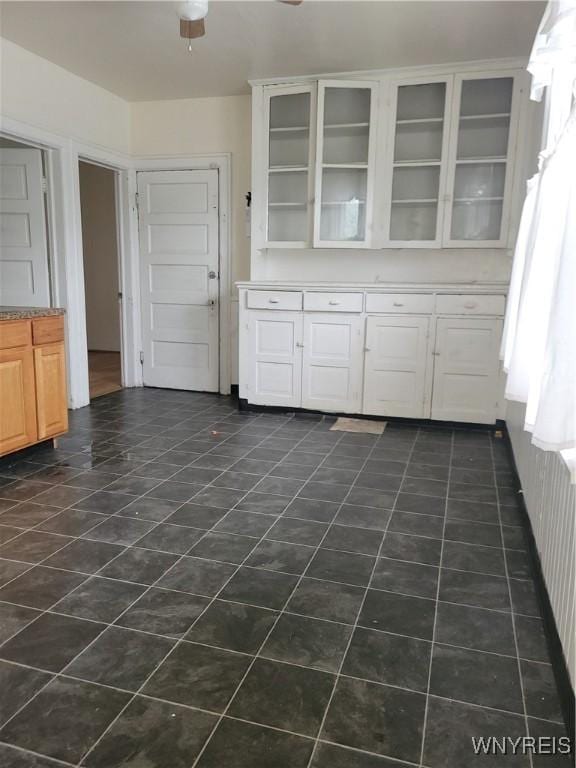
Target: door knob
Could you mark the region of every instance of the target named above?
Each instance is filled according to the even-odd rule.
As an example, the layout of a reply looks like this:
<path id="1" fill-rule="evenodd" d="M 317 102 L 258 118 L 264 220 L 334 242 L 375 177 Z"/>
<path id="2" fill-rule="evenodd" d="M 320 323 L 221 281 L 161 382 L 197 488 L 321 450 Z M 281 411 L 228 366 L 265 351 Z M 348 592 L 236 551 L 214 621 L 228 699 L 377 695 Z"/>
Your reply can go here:
<path id="1" fill-rule="evenodd" d="M 210 270 L 212 271 L 209 271 L 208 276 L 209 279 L 215 279 L 219 276 L 217 274 L 214 270 Z"/>

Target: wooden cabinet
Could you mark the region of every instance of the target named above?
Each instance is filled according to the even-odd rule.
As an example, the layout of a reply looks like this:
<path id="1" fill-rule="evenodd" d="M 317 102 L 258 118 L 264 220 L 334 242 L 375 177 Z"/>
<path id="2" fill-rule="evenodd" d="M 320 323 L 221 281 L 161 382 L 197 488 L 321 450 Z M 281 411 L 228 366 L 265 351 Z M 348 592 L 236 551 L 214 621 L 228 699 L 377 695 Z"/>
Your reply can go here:
<path id="1" fill-rule="evenodd" d="M 30 319 L 0 322 L 0 455 L 4 455 L 66 432 L 68 427 L 65 354 L 63 316 L 53 316 Z"/>
<path id="2" fill-rule="evenodd" d="M 16 451 L 37 441 L 36 407 L 33 352 L 30 346 L 0 350 L 0 455 Z"/>

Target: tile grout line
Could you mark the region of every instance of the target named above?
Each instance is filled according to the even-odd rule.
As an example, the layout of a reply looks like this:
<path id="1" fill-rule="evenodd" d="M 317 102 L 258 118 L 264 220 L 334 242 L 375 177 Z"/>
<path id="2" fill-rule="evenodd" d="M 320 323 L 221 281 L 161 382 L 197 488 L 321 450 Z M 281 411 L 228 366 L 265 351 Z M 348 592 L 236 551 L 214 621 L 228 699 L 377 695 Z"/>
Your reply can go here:
<path id="1" fill-rule="evenodd" d="M 422 731 L 420 757 L 420 766 L 424 766 L 424 759 L 426 735 L 426 731 L 428 720 L 431 681 L 434 658 L 434 650 L 436 638 L 439 600 L 442 577 L 442 569 L 444 549 L 445 535 L 448 513 L 448 501 L 450 497 L 450 487 L 455 437 L 453 430 L 451 434 L 450 453 L 450 460 L 448 466 L 448 475 L 442 538 L 439 563 L 439 569 L 435 603 L 434 618 L 430 652 L 430 660 L 426 693 L 424 716 L 422 727 Z"/>
<path id="2" fill-rule="evenodd" d="M 404 474 L 398 487 L 387 524 L 383 532 L 382 538 L 376 555 L 373 567 L 365 588 L 363 597 L 358 610 L 355 621 L 343 654 L 335 679 L 331 694 L 328 700 L 317 734 L 314 747 L 310 756 L 307 766 L 311 768 L 314 757 L 321 739 L 321 737 L 336 690 L 347 655 L 354 636 L 358 627 L 358 622 L 366 600 L 378 563 L 379 559 L 396 503 L 401 492 L 401 489 L 406 475 Z M 406 467 L 409 465 L 420 430 L 418 428 L 412 441 L 412 445 L 409 452 Z M 367 462 L 373 453 L 378 441 L 375 442 L 366 460 Z"/>

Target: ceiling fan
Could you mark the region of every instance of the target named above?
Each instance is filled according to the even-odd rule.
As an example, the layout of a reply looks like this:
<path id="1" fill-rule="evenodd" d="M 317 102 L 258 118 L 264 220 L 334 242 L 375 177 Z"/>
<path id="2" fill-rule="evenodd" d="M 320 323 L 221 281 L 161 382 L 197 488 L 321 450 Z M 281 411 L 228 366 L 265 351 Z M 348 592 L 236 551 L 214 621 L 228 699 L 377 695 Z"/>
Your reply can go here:
<path id="1" fill-rule="evenodd" d="M 208 0 L 187 0 L 184 2 L 180 3 L 180 36 L 188 41 L 188 50 L 191 51 L 191 41 L 205 35 L 205 18 L 208 12 Z M 276 0 L 284 4 L 295 6 L 302 4 L 303 0 Z"/>

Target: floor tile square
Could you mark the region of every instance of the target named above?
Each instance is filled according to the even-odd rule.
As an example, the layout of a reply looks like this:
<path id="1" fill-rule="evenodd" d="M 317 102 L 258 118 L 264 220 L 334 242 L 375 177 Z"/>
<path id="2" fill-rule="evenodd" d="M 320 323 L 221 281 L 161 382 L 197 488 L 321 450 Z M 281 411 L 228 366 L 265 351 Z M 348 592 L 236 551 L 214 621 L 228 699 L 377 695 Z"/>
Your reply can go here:
<path id="1" fill-rule="evenodd" d="M 52 676 L 50 674 L 6 662 L 0 661 L 0 690 L 4 692 L 0 699 L 0 727 L 22 707 L 43 687 L 49 682 Z"/>
<path id="2" fill-rule="evenodd" d="M 65 509 L 58 514 L 39 525 L 37 530 L 69 536 L 80 536 L 87 531 L 94 527 L 106 518 L 102 514 L 73 509 Z"/>
<path id="3" fill-rule="evenodd" d="M 221 713 L 228 703 L 245 673 L 251 660 L 249 656 L 185 642 L 177 646 L 150 679 L 144 688 L 143 693 L 170 701 Z"/>
<path id="4" fill-rule="evenodd" d="M 73 540 L 69 537 L 34 531 L 27 531 L 0 546 L 0 558 L 10 559 L 33 564 L 41 562 Z"/>
<path id="5" fill-rule="evenodd" d="M 270 570 L 299 575 L 303 573 L 313 556 L 315 551 L 313 547 L 269 540 L 263 540 L 255 548 L 246 561 L 246 565 Z"/>
<path id="6" fill-rule="evenodd" d="M 209 603 L 209 598 L 156 588 L 151 588 L 118 619 L 116 623 L 121 626 L 178 638 L 183 636 Z"/>
<path id="7" fill-rule="evenodd" d="M 505 576 L 506 574 L 503 551 L 499 549 L 450 541 L 445 541 L 443 551 L 443 567 L 463 571 L 468 571 L 496 576 Z"/>
<path id="8" fill-rule="evenodd" d="M 0 588 L 0 601 L 6 601 L 33 608 L 46 609 L 56 602 L 84 581 L 85 576 L 81 575 L 39 566 L 34 567 L 18 576 L 18 571 L 23 568 L 28 568 L 24 564 L 14 563 L 16 567 L 10 576 L 13 580 Z"/>
<path id="9" fill-rule="evenodd" d="M 136 692 L 156 667 L 173 647 L 175 641 L 148 634 L 110 626 L 77 658 L 66 668 L 65 674 L 93 682 Z"/>
<path id="10" fill-rule="evenodd" d="M 391 757 L 414 762 L 419 760 L 423 728 L 426 697 L 422 694 L 398 689 L 363 681 L 339 678 L 320 738 L 329 741 Z"/>
<path id="11" fill-rule="evenodd" d="M 379 531 L 383 531 L 387 529 L 392 514 L 390 510 L 386 510 L 368 507 L 364 507 L 344 504 L 340 509 L 334 521 L 335 524 Z"/>
<path id="12" fill-rule="evenodd" d="M 499 526 L 485 523 L 468 522 L 453 520 L 447 520 L 444 533 L 446 540 L 457 541 L 470 544 L 498 548 L 502 547 L 502 539 Z"/>
<path id="13" fill-rule="evenodd" d="M 259 540 L 258 538 L 235 535 L 217 532 L 206 533 L 198 543 L 191 548 L 189 555 L 234 564 L 241 564 L 255 547 Z"/>
<path id="14" fill-rule="evenodd" d="M 168 768 L 190 768 L 217 722 L 215 715 L 141 697 L 137 697 L 129 705 L 84 762 L 90 768 L 109 768 L 114 765 L 126 768 Z"/>
<path id="15" fill-rule="evenodd" d="M 179 507 L 165 522 L 178 525 L 207 530 L 213 527 L 225 514 L 224 510 L 193 503 L 187 503 Z"/>
<path id="16" fill-rule="evenodd" d="M 72 541 L 45 561 L 44 565 L 54 568 L 93 574 L 113 559 L 124 550 L 125 546 L 120 544 L 82 539 L 77 539 Z"/>
<path id="17" fill-rule="evenodd" d="M 354 624 L 358 615 L 364 596 L 364 588 L 318 580 L 310 578 L 303 578 L 298 585 L 285 610 L 311 617 L 350 624 Z"/>
<path id="18" fill-rule="evenodd" d="M 346 747 L 320 742 L 317 745 L 310 767 L 311 768 L 401 768 L 401 764 L 396 761 L 375 755 L 350 749 Z"/>
<path id="19" fill-rule="evenodd" d="M 161 483 L 147 493 L 147 498 L 160 499 L 164 499 L 183 503 L 188 501 L 205 487 L 200 484 L 195 485 L 190 483 L 177 482 L 172 480 L 168 480 Z"/>
<path id="20" fill-rule="evenodd" d="M 197 494 L 194 499 L 194 503 L 211 507 L 228 510 L 235 506 L 244 496 L 245 492 L 241 491 L 210 487 L 205 489 Z"/>
<path id="21" fill-rule="evenodd" d="M 369 589 L 358 620 L 360 626 L 428 640 L 432 639 L 435 611 L 435 601 Z"/>
<path id="22" fill-rule="evenodd" d="M 430 667 L 431 643 L 427 641 L 395 635 L 384 632 L 358 627 L 355 631 L 342 668 L 341 674 L 418 691 L 426 692 Z"/>
<path id="23" fill-rule="evenodd" d="M 536 739 L 543 739 L 542 743 L 546 743 L 544 739 L 555 739 L 555 744 L 561 744 L 562 754 L 558 748 L 555 754 L 546 754 L 542 751 L 539 755 L 533 755 L 533 768 L 573 768 L 574 764 L 574 745 L 569 740 L 568 734 L 565 725 L 528 717 L 528 727 L 530 736 Z M 560 743 L 560 739 L 565 740 Z M 571 750 L 569 754 L 567 748 Z M 548 744 L 552 743 L 548 740 Z"/>
<path id="24" fill-rule="evenodd" d="M 23 748 L 76 764 L 96 741 L 129 700 L 131 695 L 100 686 L 73 680 L 57 678 L 52 681 L 1 730 L 0 739 Z M 64 732 L 67 738 L 61 738 Z"/>
<path id="25" fill-rule="evenodd" d="M 66 596 L 53 607 L 54 612 L 106 623 L 111 623 L 143 593 L 146 587 L 142 585 L 137 585 L 100 577 L 92 577 L 86 581 Z"/>
<path id="26" fill-rule="evenodd" d="M 132 547 L 125 550 L 100 571 L 99 575 L 115 579 L 149 585 L 154 583 L 158 579 L 178 560 L 179 555 Z"/>
<path id="27" fill-rule="evenodd" d="M 289 614 L 283 614 L 280 618 L 266 642 L 261 655 L 267 658 L 319 669 L 324 671 L 338 673 L 352 630 L 351 626 Z"/>
<path id="28" fill-rule="evenodd" d="M 154 528 L 155 523 L 142 520 L 138 520 L 116 516 L 111 516 L 83 535 L 82 538 L 85 539 L 123 545 L 127 546 L 134 543 L 147 534 L 150 530 Z"/>
<path id="29" fill-rule="evenodd" d="M 490 503 L 495 504 L 497 501 L 496 489 L 494 487 L 482 485 L 475 485 L 466 483 L 450 482 L 449 495 L 450 498 Z"/>
<path id="30" fill-rule="evenodd" d="M 70 617 L 47 614 L 43 614 L 4 644 L 0 650 L 0 657 L 6 660 L 55 672 L 59 672 L 97 636 L 104 628 L 103 624 L 85 621 Z"/>
<path id="31" fill-rule="evenodd" d="M 62 508 L 70 506 L 76 506 L 84 499 L 90 495 L 90 491 L 83 489 L 65 486 L 66 485 L 50 486 L 43 485 L 43 492 L 33 497 L 36 504 L 44 504 Z"/>
<path id="32" fill-rule="evenodd" d="M 172 481 L 188 483 L 191 483 L 204 486 L 210 483 L 221 475 L 222 470 L 215 468 L 209 468 L 199 467 L 195 465 L 184 468 L 172 477 Z"/>
<path id="33" fill-rule="evenodd" d="M 504 578 L 482 574 L 451 570 L 443 568 L 441 572 L 440 582 L 439 599 L 443 601 L 503 611 L 510 611 L 510 603 L 507 580 Z"/>
<path id="34" fill-rule="evenodd" d="M 519 615 L 514 615 L 514 623 L 515 625 L 519 656 L 524 659 L 546 663 L 550 663 L 550 657 L 544 623 L 541 619 Z"/>
<path id="35" fill-rule="evenodd" d="M 446 502 L 444 498 L 401 492 L 397 497 L 394 509 L 407 512 L 417 513 L 440 517 L 444 517 L 445 513 Z"/>
<path id="36" fill-rule="evenodd" d="M 334 520 L 339 508 L 339 504 L 334 502 L 319 500 L 314 500 L 298 497 L 289 504 L 284 512 L 284 516 L 304 520 L 312 521 L 320 523 L 330 523 Z"/>
<path id="37" fill-rule="evenodd" d="M 334 684 L 335 678 L 327 673 L 262 659 L 257 659 L 240 687 L 231 704 L 229 711 L 230 715 L 254 722 L 309 736 L 317 736 Z"/>
<path id="38" fill-rule="evenodd" d="M 458 520 L 471 522 L 484 523 L 499 524 L 498 508 L 496 504 L 492 504 L 484 502 L 462 500 L 449 498 L 447 506 L 447 516 L 448 520 Z"/>
<path id="39" fill-rule="evenodd" d="M 285 604 L 298 581 L 297 576 L 245 567 L 241 567 L 222 591 L 219 596 L 224 599 L 278 610 L 282 608 Z"/>
<path id="40" fill-rule="evenodd" d="M 372 588 L 409 595 L 436 599 L 439 569 L 433 566 L 385 558 L 378 558 L 372 580 L 370 585 Z"/>
<path id="41" fill-rule="evenodd" d="M 396 497 L 396 492 L 389 492 L 354 486 L 346 498 L 346 503 L 352 505 L 356 506 L 375 507 L 373 508 L 392 510 Z"/>
<path id="42" fill-rule="evenodd" d="M 129 517 L 144 521 L 158 522 L 162 522 L 174 512 L 180 506 L 179 502 L 161 499 L 154 499 L 147 497 L 143 497 L 137 499 L 121 509 L 116 514 L 120 516 Z"/>
<path id="43" fill-rule="evenodd" d="M 442 551 L 442 540 L 399 533 L 387 532 L 380 552 L 381 556 L 405 561 L 416 562 L 429 565 L 439 565 Z"/>
<path id="44" fill-rule="evenodd" d="M 312 499 L 333 502 L 342 502 L 348 494 L 350 487 L 346 485 L 339 485 L 332 483 L 327 483 L 317 482 L 310 480 L 300 490 L 298 496 L 302 498 Z"/>
<path id="45" fill-rule="evenodd" d="M 518 671 L 518 664 L 515 658 L 435 644 L 433 654 L 430 687 L 430 693 L 447 698 L 518 713 L 523 713 L 522 693 Z"/>
<path id="46" fill-rule="evenodd" d="M 137 540 L 137 546 L 143 548 L 175 554 L 185 554 L 200 540 L 205 533 L 204 530 L 165 523 L 161 523 Z"/>
<path id="47" fill-rule="evenodd" d="M 527 714 L 532 717 L 559 722 L 563 721 L 561 707 L 552 667 L 550 665 L 521 660 L 521 673 Z"/>
<path id="48" fill-rule="evenodd" d="M 278 614 L 274 611 L 242 604 L 215 600 L 198 620 L 187 635 L 186 639 L 195 642 L 244 653 L 255 654 L 259 649 L 276 620 Z"/>
<path id="49" fill-rule="evenodd" d="M 306 572 L 309 577 L 361 586 L 367 586 L 370 579 L 376 558 L 371 556 L 321 549 L 318 550 Z"/>
<path id="50" fill-rule="evenodd" d="M 214 527 L 213 531 L 256 537 L 260 538 L 268 531 L 277 519 L 277 516 L 249 512 L 238 510 L 232 510 L 225 515 Z"/>
<path id="51" fill-rule="evenodd" d="M 314 746 L 314 740 L 244 722 L 223 718 L 197 764 L 197 768 L 283 768 L 284 766 L 292 768 L 306 768 Z"/>
<path id="52" fill-rule="evenodd" d="M 136 496 L 140 496 L 150 491 L 160 484 L 160 480 L 142 476 L 130 475 L 125 475 L 107 487 L 107 492 L 116 492 Z"/>
<path id="53" fill-rule="evenodd" d="M 333 524 L 322 543 L 322 548 L 351 552 L 360 554 L 375 555 L 378 553 L 383 535 L 382 531 L 370 530 L 365 528 L 357 527 L 345 526 Z"/>
<path id="54" fill-rule="evenodd" d="M 13 505 L 0 515 L 1 524 L 21 528 L 31 528 L 53 517 L 61 512 L 61 508 L 55 506 L 51 506 L 29 502 L 17 504 L 14 502 L 6 502 Z M 2 508 L 0 505 L 0 513 Z"/>
<path id="55" fill-rule="evenodd" d="M 126 494 L 115 493 L 111 493 L 107 491 L 97 491 L 81 501 L 74 503 L 74 506 L 79 509 L 107 514 L 114 514 L 134 500 L 134 497 Z"/>
<path id="56" fill-rule="evenodd" d="M 510 578 L 510 589 L 512 604 L 512 610 L 516 613 L 534 617 L 541 617 L 541 611 L 539 599 L 532 581 L 515 579 Z"/>
<path id="57" fill-rule="evenodd" d="M 231 489 L 242 490 L 246 492 L 254 488 L 261 479 L 262 476 L 234 471 L 225 471 L 212 481 L 212 487 L 219 487 Z"/>
<path id="58" fill-rule="evenodd" d="M 396 533 L 411 534 L 433 538 L 442 538 L 443 534 L 444 521 L 442 517 L 399 511 L 395 511 L 392 516 L 387 531 Z"/>
<path id="59" fill-rule="evenodd" d="M 312 546 L 318 546 L 322 540 L 328 528 L 327 524 L 285 517 L 280 517 L 266 534 L 266 539 L 281 541 L 294 544 L 300 544 Z"/>
<path id="60" fill-rule="evenodd" d="M 211 597 L 216 595 L 223 586 L 236 571 L 237 566 L 190 557 L 186 557 L 180 561 L 160 579 L 157 585 L 161 587 Z"/>
<path id="61" fill-rule="evenodd" d="M 40 615 L 39 611 L 33 609 L 7 603 L 0 603 L 0 644 L 18 632 Z"/>
<path id="62" fill-rule="evenodd" d="M 516 649 L 511 614 L 447 603 L 439 602 L 438 606 L 436 624 L 436 641 L 442 643 L 478 650 L 514 656 L 516 655 Z"/>
<path id="63" fill-rule="evenodd" d="M 424 750 L 424 765 L 434 768 L 459 768 L 477 765 L 480 768 L 488 762 L 508 768 L 529 768 L 529 758 L 520 754 L 498 755 L 492 759 L 484 755 L 474 756 L 472 739 L 485 735 L 493 736 L 497 739 L 509 738 L 516 739 L 526 736 L 526 728 L 523 716 L 516 715 L 461 703 L 448 701 L 431 696 L 429 701 Z"/>

